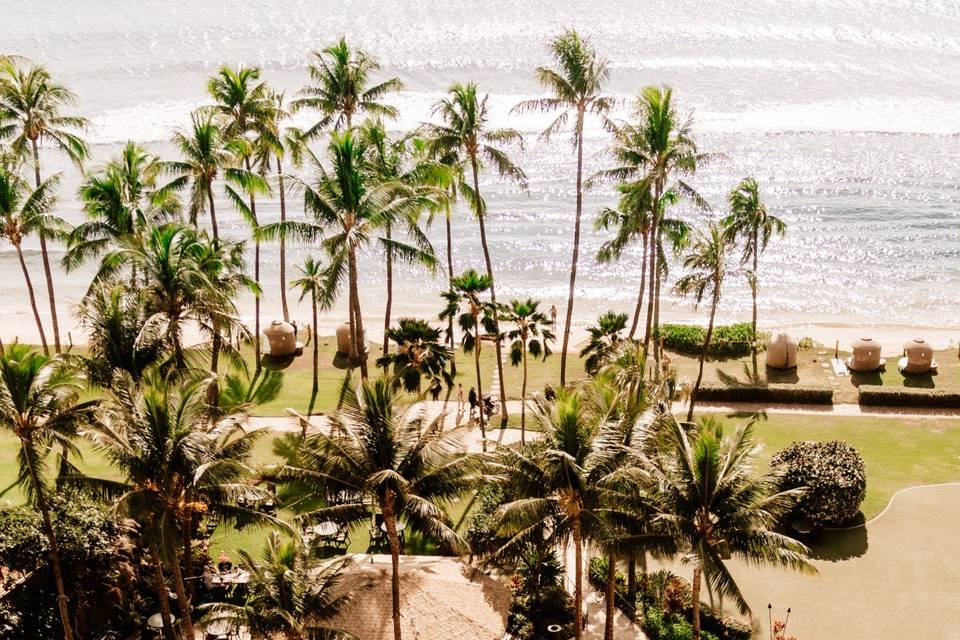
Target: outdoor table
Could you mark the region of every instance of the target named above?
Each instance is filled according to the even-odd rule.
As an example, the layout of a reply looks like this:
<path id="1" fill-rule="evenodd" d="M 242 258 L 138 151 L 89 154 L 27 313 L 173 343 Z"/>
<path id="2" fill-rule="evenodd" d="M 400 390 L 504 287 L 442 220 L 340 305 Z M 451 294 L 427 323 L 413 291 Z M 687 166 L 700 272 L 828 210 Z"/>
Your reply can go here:
<path id="1" fill-rule="evenodd" d="M 228 638 L 234 633 L 234 626 L 229 620 L 216 620 L 206 626 L 205 635 L 208 639 L 215 639 Z"/>
<path id="2" fill-rule="evenodd" d="M 163 629 L 162 612 L 156 612 L 147 619 L 146 626 L 152 631 L 158 632 Z M 171 615 L 171 624 L 175 624 L 177 620 Z"/>
<path id="3" fill-rule="evenodd" d="M 312 527 L 312 531 L 319 537 L 326 538 L 335 536 L 339 530 L 338 526 L 335 522 L 329 521 L 324 521 Z"/>
<path id="4" fill-rule="evenodd" d="M 231 571 L 213 576 L 213 583 L 216 585 L 220 585 L 224 586 L 244 584 L 248 583 L 250 579 L 250 573 L 244 570 L 233 570 Z"/>
<path id="5" fill-rule="evenodd" d="M 397 521 L 396 526 L 396 532 L 399 533 L 405 531 L 405 524 L 401 521 Z M 385 534 L 387 531 L 386 524 L 382 523 L 380 527 Z"/>

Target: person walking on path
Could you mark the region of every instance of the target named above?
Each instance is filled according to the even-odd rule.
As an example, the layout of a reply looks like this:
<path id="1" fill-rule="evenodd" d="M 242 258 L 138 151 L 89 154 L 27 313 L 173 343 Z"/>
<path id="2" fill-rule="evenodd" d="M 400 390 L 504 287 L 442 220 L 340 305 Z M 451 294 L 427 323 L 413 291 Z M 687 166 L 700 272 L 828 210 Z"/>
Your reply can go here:
<path id="1" fill-rule="evenodd" d="M 462 383 L 458 383 L 457 396 L 457 412 L 458 416 L 462 415 L 464 408 L 464 393 Z"/>
<path id="2" fill-rule="evenodd" d="M 472 420 L 474 419 L 474 411 L 478 404 L 478 396 L 476 391 L 474 387 L 471 387 L 468 394 L 468 399 L 470 411 L 469 414 L 469 419 Z"/>

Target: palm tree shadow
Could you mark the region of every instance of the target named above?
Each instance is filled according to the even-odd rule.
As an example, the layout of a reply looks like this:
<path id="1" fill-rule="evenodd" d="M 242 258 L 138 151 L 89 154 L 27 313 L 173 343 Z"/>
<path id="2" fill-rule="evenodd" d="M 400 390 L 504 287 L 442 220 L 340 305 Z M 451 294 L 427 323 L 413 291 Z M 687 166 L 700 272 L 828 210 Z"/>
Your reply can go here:
<path id="1" fill-rule="evenodd" d="M 863 556 L 868 548 L 868 533 L 865 524 L 850 529 L 836 530 L 824 530 L 814 535 L 807 543 L 811 551 L 810 558 L 831 562 L 838 562 Z"/>
<path id="2" fill-rule="evenodd" d="M 353 367 L 347 370 L 345 375 L 338 394 L 337 411 L 340 411 L 342 407 L 350 387 L 352 379 Z"/>

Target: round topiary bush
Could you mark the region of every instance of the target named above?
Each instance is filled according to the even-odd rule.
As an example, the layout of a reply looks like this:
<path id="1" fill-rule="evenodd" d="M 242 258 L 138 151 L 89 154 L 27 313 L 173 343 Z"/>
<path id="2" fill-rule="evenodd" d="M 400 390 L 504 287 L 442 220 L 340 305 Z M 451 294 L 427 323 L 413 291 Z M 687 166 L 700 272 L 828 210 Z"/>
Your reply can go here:
<path id="1" fill-rule="evenodd" d="M 866 479 L 864 462 L 857 450 L 847 443 L 840 441 L 825 442 L 795 442 L 775 455 L 771 461 L 771 467 L 781 475 L 779 482 L 781 490 L 806 487 L 807 491 L 797 504 L 797 511 L 815 526 L 843 525 L 856 517 L 865 495 Z"/>

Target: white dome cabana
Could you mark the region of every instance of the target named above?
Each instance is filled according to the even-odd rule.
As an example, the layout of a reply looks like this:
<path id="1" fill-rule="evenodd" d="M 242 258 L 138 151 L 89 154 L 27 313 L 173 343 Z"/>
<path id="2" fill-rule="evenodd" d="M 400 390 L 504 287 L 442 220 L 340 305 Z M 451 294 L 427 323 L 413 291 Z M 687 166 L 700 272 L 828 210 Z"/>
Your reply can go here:
<path id="1" fill-rule="evenodd" d="M 766 366 L 771 368 L 785 370 L 797 367 L 797 358 L 798 342 L 782 331 L 774 334 L 768 342 L 766 354 Z"/>
<path id="2" fill-rule="evenodd" d="M 884 364 L 881 354 L 881 345 L 875 340 L 870 337 L 863 337 L 852 344 L 852 355 L 848 358 L 847 363 L 848 368 L 852 371 L 859 372 L 871 372 L 880 369 Z"/>
<path id="3" fill-rule="evenodd" d="M 937 365 L 933 358 L 933 347 L 922 338 L 917 338 L 904 345 L 903 351 L 904 357 L 899 360 L 898 367 L 903 374 L 924 374 L 936 369 Z"/>

